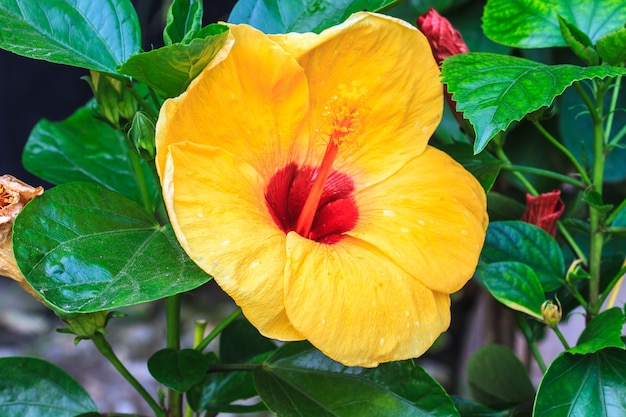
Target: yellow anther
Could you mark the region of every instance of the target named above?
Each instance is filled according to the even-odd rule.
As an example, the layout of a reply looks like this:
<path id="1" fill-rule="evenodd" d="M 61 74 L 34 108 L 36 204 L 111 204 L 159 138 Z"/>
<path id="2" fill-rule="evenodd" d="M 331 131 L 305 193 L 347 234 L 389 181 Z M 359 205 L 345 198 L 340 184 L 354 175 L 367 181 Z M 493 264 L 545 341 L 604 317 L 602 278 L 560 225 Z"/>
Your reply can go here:
<path id="1" fill-rule="evenodd" d="M 343 83 L 338 85 L 337 92 L 328 102 L 324 109 L 323 115 L 330 128 L 328 133 L 332 141 L 337 145 L 345 142 L 347 137 L 356 131 L 361 127 L 361 114 L 360 112 L 363 108 L 363 98 L 367 93 L 367 89 L 361 85 L 360 81 L 352 81 L 349 86 Z"/>

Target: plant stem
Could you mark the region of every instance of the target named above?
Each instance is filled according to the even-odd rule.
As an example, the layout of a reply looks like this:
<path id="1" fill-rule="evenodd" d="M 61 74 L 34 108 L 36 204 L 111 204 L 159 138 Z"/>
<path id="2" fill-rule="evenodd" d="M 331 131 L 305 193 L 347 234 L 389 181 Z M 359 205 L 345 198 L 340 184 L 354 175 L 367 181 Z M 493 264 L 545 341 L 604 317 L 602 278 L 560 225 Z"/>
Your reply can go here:
<path id="1" fill-rule="evenodd" d="M 603 221 L 603 213 L 597 208 L 590 204 L 590 244 L 589 271 L 590 275 L 588 304 L 589 308 L 587 319 L 591 320 L 598 310 L 599 292 L 601 272 L 601 268 L 602 252 L 604 240 Z M 598 88 L 595 107 L 589 109 L 592 115 L 593 127 L 593 154 L 594 158 L 592 170 L 592 189 L 602 197 L 605 159 L 605 149 L 604 134 L 602 118 L 597 116 L 603 114 L 603 101 L 605 89 Z"/>
<path id="2" fill-rule="evenodd" d="M 552 328 L 562 344 L 566 350 L 569 349 L 570 349 L 570 347 L 567 341 L 558 327 L 556 325 L 553 327 Z"/>
<path id="3" fill-rule="evenodd" d="M 534 196 L 538 195 L 537 191 L 531 183 L 526 179 L 522 173 L 516 170 L 511 172 L 515 175 L 517 179 L 521 182 L 528 191 L 528 192 Z M 501 146 L 498 146 L 495 152 L 499 159 L 509 166 L 513 166 L 513 165 L 507 156 L 504 152 Z"/>
<path id="4" fill-rule="evenodd" d="M 232 313 L 223 321 L 210 332 L 195 348 L 196 350 L 201 351 L 213 340 L 231 323 L 242 314 L 241 309 L 239 308 Z"/>
<path id="5" fill-rule="evenodd" d="M 567 242 L 569 246 L 576 255 L 578 259 L 582 260 L 582 263 L 586 265 L 588 261 L 587 257 L 566 228 L 560 220 L 556 222 L 560 232 Z"/>
<path id="6" fill-rule="evenodd" d="M 613 211 L 606 219 L 606 224 L 611 224 L 614 220 L 619 214 L 622 210 L 626 209 L 626 197 Z"/>
<path id="7" fill-rule="evenodd" d="M 564 146 L 545 129 L 538 121 L 534 120 L 533 123 L 536 128 L 556 147 L 570 160 L 580 174 L 585 184 L 586 185 L 590 185 L 591 181 L 585 170 L 578 161 L 568 149 Z"/>
<path id="8" fill-rule="evenodd" d="M 177 294 L 166 298 L 166 342 L 167 348 L 174 349 L 180 349 L 180 315 L 181 295 Z M 168 417 L 180 417 L 182 414 L 182 394 L 172 389 L 168 389 Z"/>
<path id="9" fill-rule="evenodd" d="M 152 119 L 156 121 L 158 117 L 158 115 L 150 105 L 137 90 L 134 85 L 128 88 L 133 97 L 141 106 L 147 115 Z"/>
<path id="10" fill-rule="evenodd" d="M 584 189 L 588 186 L 583 182 L 562 174 L 538 168 L 516 165 L 512 165 L 504 164 L 500 168 L 510 171 L 518 171 L 524 173 L 539 175 L 546 177 L 555 179 L 565 183 L 567 183 L 579 188 Z"/>
<path id="11" fill-rule="evenodd" d="M 102 334 L 97 334 L 91 339 L 99 351 L 134 388 L 148 404 L 152 409 L 157 417 L 166 417 L 165 411 L 161 409 L 159 405 L 150 395 L 145 389 L 126 368 L 115 354 L 111 346 Z"/>
<path id="12" fill-rule="evenodd" d="M 618 75 L 615 79 L 614 87 L 608 114 L 607 113 L 607 118 L 605 128 L 605 133 L 604 142 L 609 144 L 609 138 L 611 133 L 614 116 L 616 110 L 618 97 L 619 95 L 621 83 L 621 76 Z"/>
<path id="13" fill-rule="evenodd" d="M 152 200 L 147 185 L 147 181 L 146 176 L 143 169 L 141 165 L 140 158 L 134 149 L 132 144 L 128 138 L 127 142 L 129 149 L 129 157 L 135 176 L 136 183 L 139 190 L 143 205 L 144 209 L 149 213 L 152 213 L 153 210 L 152 205 Z"/>
<path id="14" fill-rule="evenodd" d="M 605 289 L 600 296 L 600 300 L 597 306 L 601 306 L 610 294 L 613 299 L 613 294 L 617 295 L 617 292 L 622 283 L 623 278 L 626 273 L 626 260 L 624 264 L 620 270 L 613 278 L 609 284 Z M 609 308 L 608 305 L 607 303 L 607 308 Z"/>
<path id="15" fill-rule="evenodd" d="M 528 323 L 525 316 L 520 313 L 515 313 L 514 316 L 517 322 L 520 329 L 526 340 L 531 353 L 538 365 L 542 372 L 542 373 L 546 373 L 547 367 L 539 351 L 534 337 L 533 332 Z"/>

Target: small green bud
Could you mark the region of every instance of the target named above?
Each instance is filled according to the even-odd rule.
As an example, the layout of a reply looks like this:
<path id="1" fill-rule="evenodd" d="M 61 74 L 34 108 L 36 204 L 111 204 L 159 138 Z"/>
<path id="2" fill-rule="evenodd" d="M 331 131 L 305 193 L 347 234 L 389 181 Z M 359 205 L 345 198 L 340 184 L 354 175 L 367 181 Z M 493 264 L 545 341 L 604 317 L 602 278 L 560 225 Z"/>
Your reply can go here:
<path id="1" fill-rule="evenodd" d="M 155 136 L 155 124 L 144 112 L 137 112 L 132 121 L 131 127 L 128 133 L 131 141 L 132 142 L 141 158 L 148 161 L 154 160 L 156 155 Z"/>
<path id="2" fill-rule="evenodd" d="M 76 343 L 81 340 L 93 338 L 97 333 L 104 334 L 105 332 L 105 328 L 108 318 L 106 311 L 98 311 L 100 312 L 90 313 L 78 314 L 62 318 L 62 320 L 67 326 L 67 328 L 57 330 L 63 333 L 68 333 L 76 335 Z"/>
<path id="3" fill-rule="evenodd" d="M 548 327 L 553 328 L 559 323 L 562 317 L 562 311 L 560 302 L 556 298 L 555 301 L 547 300 L 542 304 L 541 309 L 542 314 L 544 322 Z"/>
<path id="4" fill-rule="evenodd" d="M 89 77 L 85 77 L 91 88 L 98 104 L 98 108 L 103 119 L 116 128 L 123 130 L 133 118 L 138 106 L 137 102 L 131 93 L 129 87 L 126 82 L 92 70 Z"/>

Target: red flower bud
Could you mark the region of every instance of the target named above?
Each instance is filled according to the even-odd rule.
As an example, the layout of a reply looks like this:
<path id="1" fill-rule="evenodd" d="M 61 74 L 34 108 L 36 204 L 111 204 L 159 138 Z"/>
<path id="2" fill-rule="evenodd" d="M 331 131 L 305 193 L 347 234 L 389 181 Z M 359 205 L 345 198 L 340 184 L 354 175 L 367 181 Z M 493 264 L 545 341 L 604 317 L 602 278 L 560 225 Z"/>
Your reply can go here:
<path id="1" fill-rule="evenodd" d="M 543 229 L 554 237 L 556 233 L 556 223 L 565 209 L 564 203 L 560 198 L 560 190 L 554 190 L 550 192 L 541 194 L 536 197 L 526 194 L 526 209 L 521 220 L 535 225 Z"/>
<path id="2" fill-rule="evenodd" d="M 428 12 L 418 17 L 417 22 L 417 26 L 426 37 L 430 45 L 437 63 L 440 64 L 446 57 L 458 54 L 469 52 L 468 48 L 461 35 L 446 18 L 442 17 L 435 9 L 430 8 Z"/>

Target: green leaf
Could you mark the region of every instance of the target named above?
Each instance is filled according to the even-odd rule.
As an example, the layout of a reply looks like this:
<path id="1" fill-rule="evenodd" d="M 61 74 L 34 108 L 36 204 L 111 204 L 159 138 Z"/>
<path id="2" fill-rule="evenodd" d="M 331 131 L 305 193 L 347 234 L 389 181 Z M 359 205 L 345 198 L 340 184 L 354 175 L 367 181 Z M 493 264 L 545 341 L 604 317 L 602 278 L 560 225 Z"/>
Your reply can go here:
<path id="1" fill-rule="evenodd" d="M 228 19 L 229 23 L 246 23 L 268 34 L 295 32 L 314 32 L 318 33 L 325 29 L 342 22 L 355 12 L 366 10 L 375 12 L 395 2 L 392 0 L 318 0 L 309 2 L 288 0 L 241 0 L 236 3 Z"/>
<path id="2" fill-rule="evenodd" d="M 626 61 L 626 28 L 620 28 L 601 37 L 597 42 L 596 47 L 598 53 L 604 62 L 609 65 L 620 65 Z"/>
<path id="3" fill-rule="evenodd" d="M 623 26 L 626 19 L 626 3 L 620 0 L 588 0 L 584 1 L 554 0 L 547 2 L 543 0 L 489 0 L 484 10 L 483 23 L 483 28 L 486 35 L 495 41 L 510 46 L 522 48 L 543 48 L 563 46 L 568 46 L 562 36 L 558 20 L 559 15 L 579 28 L 594 42 L 603 35 Z"/>
<path id="4" fill-rule="evenodd" d="M 141 192 L 139 181 L 133 170 L 133 158 L 123 135 L 104 122 L 96 119 L 87 106 L 79 109 L 66 120 L 59 122 L 42 120 L 35 126 L 28 139 L 23 154 L 23 164 L 27 170 L 45 180 L 57 185 L 75 181 L 87 181 L 100 184 L 142 204 L 144 197 Z M 160 198 L 157 185 L 146 162 L 140 160 L 141 172 L 147 183 L 149 196 L 155 203 Z"/>
<path id="5" fill-rule="evenodd" d="M 178 43 L 163 47 L 147 52 L 140 53 L 129 58 L 118 70 L 120 72 L 146 84 L 152 88 L 163 97 L 175 97 L 184 91 L 190 83 L 216 55 L 226 43 L 228 36 L 228 27 L 218 24 L 212 24 L 202 30 L 203 38 L 197 38 L 185 43 Z"/>
<path id="6" fill-rule="evenodd" d="M 569 353 L 576 354 L 585 354 L 592 353 L 605 348 L 614 347 L 624 349 L 625 345 L 621 338 L 622 331 L 626 318 L 622 310 L 616 307 L 605 311 L 593 319 L 585 328 L 579 338 L 576 346 L 568 350 Z"/>
<path id="7" fill-rule="evenodd" d="M 490 154 L 486 152 L 477 155 L 473 153 L 471 144 L 462 143 L 453 143 L 455 144 L 441 146 L 440 149 L 445 152 L 462 165 L 467 170 L 475 176 L 485 191 L 488 192 L 495 182 L 500 172 L 502 162 L 497 159 Z"/>
<path id="8" fill-rule="evenodd" d="M 258 330 L 243 318 L 239 318 L 224 329 L 220 335 L 219 355 L 222 363 L 230 363 L 245 362 L 257 355 L 275 350 L 277 347 L 275 343 L 269 339 L 261 335 Z"/>
<path id="9" fill-rule="evenodd" d="M 575 81 L 586 79 L 601 78 L 626 74 L 625 68 L 603 66 L 599 67 L 580 67 L 572 65 L 555 65 L 551 66 L 517 57 L 486 53 L 470 53 L 452 56 L 444 60 L 442 68 L 442 77 L 457 104 L 457 110 L 463 112 L 465 116 L 476 129 L 476 139 L 473 150 L 477 153 L 482 151 L 494 136 L 508 127 L 512 122 L 520 120 L 527 114 L 549 105 Z"/>
<path id="10" fill-rule="evenodd" d="M 269 408 L 280 417 L 308 417 L 399 416 L 439 416 L 444 417 L 459 416 L 450 398 L 438 383 L 423 370 L 411 361 L 401 361 L 386 363 L 374 368 L 347 367 L 328 358 L 304 341 L 284 345 L 261 367 L 254 371 L 254 381 L 260 396 Z"/>
<path id="11" fill-rule="evenodd" d="M 123 0 L 96 2 L 92 0 L 0 0 L 0 42 L 0 47 L 26 57 L 90 69 L 107 73 L 115 73 L 115 68 L 140 49 L 140 30 L 138 18 L 130 0 Z"/>
<path id="12" fill-rule="evenodd" d="M 224 412 L 228 410 L 231 403 L 238 400 L 250 398 L 257 395 L 253 382 L 251 372 L 230 372 L 226 373 L 209 373 L 200 384 L 188 392 L 188 399 L 190 404 L 195 410 L 218 411 Z M 221 361 L 216 357 L 213 363 L 261 363 L 268 358 L 277 347 L 275 343 L 261 335 L 247 320 L 241 318 L 236 320 L 224 329 L 220 335 L 219 353 Z"/>
<path id="13" fill-rule="evenodd" d="M 506 414 L 500 411 L 495 411 L 483 405 L 461 397 L 457 396 L 452 396 L 453 401 L 455 406 L 459 412 L 461 417 L 504 417 Z"/>
<path id="14" fill-rule="evenodd" d="M 207 374 L 200 383 L 190 389 L 187 394 L 187 398 L 191 407 L 195 410 L 199 411 L 220 412 L 244 412 L 263 411 L 268 409 L 262 402 L 240 409 L 233 403 L 239 400 L 249 399 L 258 395 L 253 383 L 252 373 L 249 371 L 234 371 L 232 372 L 212 372 Z M 269 351 L 240 362 L 250 364 L 261 364 L 273 354 L 273 351 Z M 218 364 L 222 363 L 213 352 L 207 354 L 211 364 Z"/>
<path id="15" fill-rule="evenodd" d="M 489 344 L 478 349 L 467 362 L 467 371 L 468 383 L 474 398 L 483 404 L 496 409 L 503 409 L 533 400 L 535 393 L 526 368 L 509 348 L 501 345 Z"/>
<path id="16" fill-rule="evenodd" d="M 169 45 L 190 40 L 194 38 L 200 30 L 202 26 L 203 8 L 203 4 L 201 0 L 173 0 L 167 14 L 167 22 L 163 33 L 163 37 L 165 45 Z"/>
<path id="17" fill-rule="evenodd" d="M 575 355 L 563 353 L 553 361 L 544 376 L 539 386 L 533 412 L 533 417 L 585 417 L 589 416 L 622 417 L 626 415 L 626 403 L 624 394 L 626 385 L 626 350 L 612 348 L 608 348 L 586 355 Z"/>
<path id="18" fill-rule="evenodd" d="M 42 359 L 30 357 L 5 357 L 0 359 L 0 415 L 4 417 L 22 417 L 26 416 L 49 417 L 70 417 L 89 412 L 96 412 L 97 408 L 87 392 L 65 371 Z"/>
<path id="19" fill-rule="evenodd" d="M 552 291 L 559 287 L 565 278 L 565 269 L 562 251 L 555 239 L 542 229 L 534 225 L 520 221 L 502 221 L 490 223 L 481 255 L 481 262 L 488 264 L 498 262 L 520 262 L 530 267 L 541 283 L 544 292 Z"/>
<path id="20" fill-rule="evenodd" d="M 598 65 L 599 61 L 598 55 L 595 50 L 593 44 L 587 35 L 584 33 L 577 27 L 559 15 L 558 19 L 562 35 L 567 44 L 574 53 L 588 65 Z"/>
<path id="21" fill-rule="evenodd" d="M 181 393 L 185 392 L 203 379 L 209 367 L 209 360 L 200 352 L 193 349 L 185 349 L 179 350 L 167 348 L 158 351 L 148 359 L 147 364 L 150 374 L 159 382 L 169 388 Z"/>
<path id="22" fill-rule="evenodd" d="M 517 311 L 523 312 L 539 320 L 543 319 L 541 311 L 541 306 L 545 299 L 544 293 L 541 284 L 532 268 L 530 266 L 517 262 L 498 262 L 479 266 L 476 271 L 478 279 L 497 300 L 508 307 Z"/>
<path id="23" fill-rule="evenodd" d="M 31 286 L 61 313 L 85 313 L 148 302 L 193 289 L 212 279 L 190 260 L 178 243 L 170 225 L 161 226 L 137 204 L 116 193 L 92 183 L 71 183 L 52 188 L 26 205 L 15 221 L 13 243 L 17 264 Z"/>

